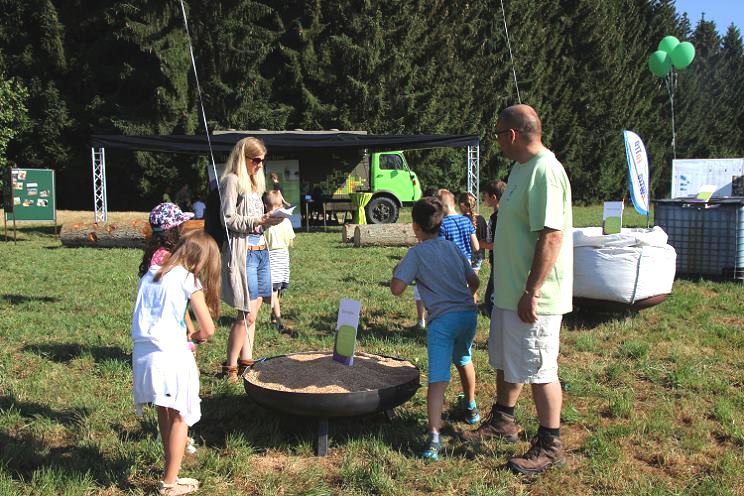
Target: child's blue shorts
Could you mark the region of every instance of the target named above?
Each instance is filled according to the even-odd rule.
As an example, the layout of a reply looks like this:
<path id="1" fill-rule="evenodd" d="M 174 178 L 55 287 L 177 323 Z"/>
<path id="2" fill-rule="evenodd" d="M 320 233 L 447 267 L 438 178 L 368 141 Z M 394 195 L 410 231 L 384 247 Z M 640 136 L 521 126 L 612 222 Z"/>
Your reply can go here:
<path id="1" fill-rule="evenodd" d="M 470 311 L 450 312 L 439 316 L 430 322 L 427 329 L 428 362 L 429 366 L 428 377 L 428 383 L 441 382 L 449 382 L 451 364 L 463 366 L 471 362 L 471 348 L 476 333 L 477 311 Z"/>

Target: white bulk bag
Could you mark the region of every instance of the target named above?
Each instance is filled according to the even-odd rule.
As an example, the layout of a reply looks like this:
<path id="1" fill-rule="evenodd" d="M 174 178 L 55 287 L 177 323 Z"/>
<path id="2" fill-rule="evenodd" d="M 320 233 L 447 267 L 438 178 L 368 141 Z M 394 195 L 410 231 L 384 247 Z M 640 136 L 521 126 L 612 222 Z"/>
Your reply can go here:
<path id="1" fill-rule="evenodd" d="M 671 293 L 676 269 L 676 253 L 673 247 L 667 244 L 667 234 L 657 226 L 652 229 L 623 229 L 619 234 L 603 235 L 601 227 L 578 228 L 574 229 L 574 297 L 631 304 L 649 297 Z"/>

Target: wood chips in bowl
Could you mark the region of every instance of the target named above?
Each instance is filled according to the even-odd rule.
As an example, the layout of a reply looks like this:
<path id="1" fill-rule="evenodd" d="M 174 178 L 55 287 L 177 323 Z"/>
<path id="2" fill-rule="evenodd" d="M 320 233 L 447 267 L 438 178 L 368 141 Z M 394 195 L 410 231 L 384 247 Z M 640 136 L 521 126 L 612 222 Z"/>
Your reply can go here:
<path id="1" fill-rule="evenodd" d="M 331 352 L 311 352 L 294 354 L 269 359 L 263 362 L 257 362 L 244 376 L 251 383 L 262 388 L 297 393 L 349 393 L 383 389 L 404 384 L 419 377 L 419 371 L 411 362 L 365 353 L 355 353 L 353 366 L 347 366 L 333 360 Z"/>

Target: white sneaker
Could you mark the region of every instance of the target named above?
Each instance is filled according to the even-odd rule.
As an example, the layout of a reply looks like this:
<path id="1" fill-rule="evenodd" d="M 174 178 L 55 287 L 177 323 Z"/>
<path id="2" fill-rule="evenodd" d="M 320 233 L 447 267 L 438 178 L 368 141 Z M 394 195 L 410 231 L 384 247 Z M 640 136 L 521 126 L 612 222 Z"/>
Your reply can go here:
<path id="1" fill-rule="evenodd" d="M 160 495 L 169 496 L 178 496 L 191 493 L 196 491 L 200 488 L 200 483 L 198 480 L 189 478 L 178 478 L 175 483 L 167 484 L 161 481 L 158 491 Z"/>
<path id="2" fill-rule="evenodd" d="M 192 455 L 196 453 L 197 452 L 197 448 L 196 448 L 194 439 L 192 437 L 188 437 L 187 440 L 187 444 L 185 449 L 186 453 Z"/>
<path id="3" fill-rule="evenodd" d="M 426 329 L 426 321 L 424 320 L 420 320 L 419 322 L 418 320 L 417 326 L 419 329 L 424 330 Z"/>

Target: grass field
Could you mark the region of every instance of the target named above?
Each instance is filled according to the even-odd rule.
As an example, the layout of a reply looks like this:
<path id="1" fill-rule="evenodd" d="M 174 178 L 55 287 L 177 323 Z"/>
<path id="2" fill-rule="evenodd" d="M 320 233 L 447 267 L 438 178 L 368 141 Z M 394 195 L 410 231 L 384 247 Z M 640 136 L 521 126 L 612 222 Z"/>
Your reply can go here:
<path id="1" fill-rule="evenodd" d="M 512 445 L 496 442 L 469 447 L 445 435 L 446 455 L 436 463 L 424 463 L 415 457 L 422 446 L 426 417 L 424 387 L 397 411 L 391 423 L 383 415 L 332 421 L 329 457 L 313 457 L 314 423 L 307 419 L 284 416 L 251 403 L 240 386 L 230 386 L 215 376 L 225 352 L 227 332 L 233 313 L 225 306 L 215 339 L 199 348 L 203 418 L 192 430 L 198 453 L 186 457 L 182 475 L 201 479 L 207 495 L 284 494 L 329 494 L 606 495 L 744 495 L 744 311 L 744 292 L 741 284 L 678 280 L 670 299 L 629 319 L 567 315 L 561 338 L 560 375 L 565 391 L 562 434 L 568 450 L 568 465 L 535 479 L 520 478 L 502 469 L 508 457 L 527 448 L 527 441 Z M 141 252 L 133 249 L 64 248 L 54 236 L 51 224 L 19 224 L 18 242 L 0 240 L 0 336 L 5 344 L 0 349 L 0 495 L 91 495 L 150 494 L 156 487 L 163 464 L 154 411 L 149 408 L 142 419 L 135 416 L 131 395 L 130 322 Z M 259 356 L 331 348 L 338 301 L 342 296 L 360 299 L 364 305 L 358 346 L 363 351 L 407 357 L 426 371 L 425 333 L 415 330 L 415 307 L 409 290 L 400 299 L 392 296 L 387 287 L 392 268 L 406 250 L 401 248 L 355 248 L 341 244 L 339 227 L 323 232 L 300 232 L 292 256 L 292 283 L 284 301 L 284 312 L 300 337 L 281 336 L 269 324 L 265 306 L 259 318 L 256 351 Z M 487 411 L 494 395 L 494 374 L 487 364 L 486 346 L 488 319 L 480 317 L 475 349 L 479 405 Z M 530 436 L 537 431 L 534 409 L 526 389 L 515 414 Z M 600 225 L 600 207 L 575 208 L 576 226 Z M 92 221 L 92 212 L 59 212 L 59 222 Z M 646 220 L 626 211 L 625 225 L 645 226 Z M 134 217 L 147 219 L 147 213 L 110 214 L 111 221 Z M 454 382 L 448 391 L 448 405 L 452 405 L 458 390 Z M 471 427 L 452 420 L 447 433 Z"/>

